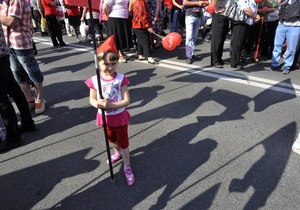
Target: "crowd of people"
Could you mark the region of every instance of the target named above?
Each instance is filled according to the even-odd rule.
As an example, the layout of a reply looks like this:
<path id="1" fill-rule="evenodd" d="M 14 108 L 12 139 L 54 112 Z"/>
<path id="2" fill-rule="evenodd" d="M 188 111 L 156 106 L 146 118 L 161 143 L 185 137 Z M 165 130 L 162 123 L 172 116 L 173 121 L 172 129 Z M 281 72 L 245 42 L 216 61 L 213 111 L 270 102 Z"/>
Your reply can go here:
<path id="1" fill-rule="evenodd" d="M 99 62 L 101 69 L 101 78 L 106 84 L 119 86 L 118 95 L 111 102 L 106 98 L 99 98 L 96 85 L 95 77 L 89 79 L 86 83 L 90 89 L 90 104 L 98 109 L 105 109 L 109 116 L 108 129 L 110 133 L 110 141 L 113 145 L 115 152 L 111 158 L 113 163 L 123 158 L 124 164 L 124 171 L 128 185 L 132 185 L 135 180 L 129 161 L 127 126 L 130 116 L 124 108 L 131 103 L 127 87 L 128 81 L 124 75 L 116 73 L 116 63 L 126 63 L 128 58 L 124 52 L 136 45 L 138 60 L 147 60 L 149 64 L 159 64 L 152 56 L 153 50 L 161 45 L 160 35 L 166 35 L 165 31 L 176 32 L 185 37 L 185 55 L 187 64 L 192 64 L 197 57 L 194 53 L 200 30 L 203 39 L 211 43 L 211 66 L 218 68 L 224 68 L 225 63 L 223 59 L 224 43 L 229 32 L 232 34 L 230 48 L 231 55 L 229 64 L 231 68 L 244 69 L 244 64 L 254 51 L 259 52 L 257 58 L 264 58 L 271 59 L 271 65 L 266 69 L 272 71 L 280 68 L 283 74 L 288 74 L 293 69 L 299 67 L 300 39 L 300 8 L 297 0 L 236 0 L 238 7 L 246 16 L 245 21 L 230 20 L 226 13 L 232 0 L 101 0 L 99 8 L 91 11 L 86 7 L 80 7 L 68 4 L 63 0 L 2 0 L 0 6 L 0 60 L 1 64 L 0 77 L 0 113 L 6 129 L 5 141 L 0 143 L 0 151 L 5 152 L 22 144 L 21 133 L 36 130 L 30 111 L 34 110 L 36 114 L 42 114 L 46 108 L 43 96 L 43 84 L 44 78 L 35 57 L 33 33 L 39 31 L 42 36 L 50 36 L 54 48 L 67 46 L 63 39 L 62 27 L 66 30 L 68 36 L 75 36 L 80 43 L 79 28 L 82 23 L 86 23 L 89 29 L 88 34 L 93 35 L 98 44 L 106 38 L 110 45 L 98 49 Z M 15 111 L 8 97 L 13 99 L 20 113 L 21 122 L 19 127 Z M 298 139 L 293 146 L 293 150 L 300 155 L 300 142 Z M 99 121 L 103 119 L 97 115 L 98 125 L 104 125 Z M 111 109 L 119 110 L 114 117 Z M 283 56 L 283 64 L 279 63 Z M 124 133 L 126 137 L 119 139 Z M 107 33 L 104 39 L 103 31 Z M 84 39 L 89 40 L 85 34 Z"/>

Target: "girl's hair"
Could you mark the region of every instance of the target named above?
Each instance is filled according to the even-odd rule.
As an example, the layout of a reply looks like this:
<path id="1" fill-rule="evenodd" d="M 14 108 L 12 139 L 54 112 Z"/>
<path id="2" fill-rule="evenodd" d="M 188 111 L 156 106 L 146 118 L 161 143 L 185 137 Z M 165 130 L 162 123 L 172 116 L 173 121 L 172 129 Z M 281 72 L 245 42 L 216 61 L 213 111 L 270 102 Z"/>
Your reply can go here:
<path id="1" fill-rule="evenodd" d="M 105 58 L 106 58 L 110 61 L 118 61 L 119 59 L 119 55 L 118 55 L 115 53 L 108 51 L 101 51 L 97 53 L 98 60 L 101 61 Z"/>

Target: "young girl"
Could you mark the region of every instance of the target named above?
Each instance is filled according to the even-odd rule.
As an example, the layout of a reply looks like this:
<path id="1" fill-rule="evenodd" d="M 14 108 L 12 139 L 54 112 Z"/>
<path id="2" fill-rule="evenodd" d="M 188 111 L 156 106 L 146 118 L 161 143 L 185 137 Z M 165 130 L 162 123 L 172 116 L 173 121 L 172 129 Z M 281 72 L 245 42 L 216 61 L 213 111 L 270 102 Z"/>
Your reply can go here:
<path id="1" fill-rule="evenodd" d="M 105 109 L 105 113 L 107 128 L 108 140 L 112 145 L 114 149 L 114 153 L 111 157 L 112 164 L 123 158 L 124 166 L 124 172 L 126 179 L 128 185 L 133 185 L 135 181 L 135 178 L 130 165 L 129 145 L 128 136 L 128 122 L 130 118 L 130 115 L 125 108 L 130 104 L 130 97 L 127 85 L 129 84 L 129 80 L 122 74 L 116 72 L 119 56 L 114 41 L 114 35 L 111 35 L 97 50 L 97 54 L 99 61 L 101 85 L 101 89 L 104 99 L 100 99 L 98 84 L 96 75 L 88 79 L 85 83 L 90 89 L 90 104 L 94 107 L 98 109 L 96 124 L 99 126 L 103 126 L 101 111 L 101 109 Z"/>

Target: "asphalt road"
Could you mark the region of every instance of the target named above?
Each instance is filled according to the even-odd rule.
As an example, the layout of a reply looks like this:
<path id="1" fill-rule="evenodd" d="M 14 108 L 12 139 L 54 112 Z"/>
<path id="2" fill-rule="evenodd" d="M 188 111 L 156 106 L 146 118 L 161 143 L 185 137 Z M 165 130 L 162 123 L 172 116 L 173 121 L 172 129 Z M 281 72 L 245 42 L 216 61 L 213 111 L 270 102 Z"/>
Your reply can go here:
<path id="1" fill-rule="evenodd" d="M 47 102 L 45 112 L 38 116 L 32 113 L 38 129 L 36 132 L 23 134 L 24 146 L 0 155 L 0 209 L 102 209 L 106 210 L 147 209 L 215 209 L 220 210 L 259 209 L 299 209 L 300 202 L 299 198 L 300 186 L 299 165 L 300 157 L 291 151 L 291 147 L 300 129 L 299 95 L 300 91 L 300 70 L 293 71 L 288 75 L 264 70 L 269 61 L 259 65 L 248 63 L 244 70 L 236 71 L 225 65 L 225 69 L 217 69 L 209 67 L 210 53 L 208 43 L 197 42 L 196 55 L 202 56 L 191 65 L 186 65 L 183 44 L 172 51 L 167 51 L 162 48 L 154 49 L 153 56 L 159 60 L 160 65 L 153 65 L 138 60 L 134 52 L 129 52 L 132 60 L 126 64 L 119 64 L 118 71 L 126 75 L 130 81 L 131 104 L 128 109 L 132 116 L 129 127 L 131 162 L 136 178 L 136 184 L 130 187 L 126 185 L 121 162 L 116 163 L 113 167 L 115 182 L 111 181 L 109 170 L 106 160 L 107 157 L 103 131 L 95 126 L 96 110 L 90 106 L 88 100 L 89 90 L 83 82 L 96 73 L 91 43 L 75 43 L 76 39 L 64 36 L 65 42 L 70 43 L 68 47 L 53 49 L 49 37 L 43 38 L 37 36 L 35 39 L 39 53 L 36 57 L 45 76 L 44 87 L 44 96 Z M 229 43 L 225 43 L 224 58 L 229 59 Z"/>

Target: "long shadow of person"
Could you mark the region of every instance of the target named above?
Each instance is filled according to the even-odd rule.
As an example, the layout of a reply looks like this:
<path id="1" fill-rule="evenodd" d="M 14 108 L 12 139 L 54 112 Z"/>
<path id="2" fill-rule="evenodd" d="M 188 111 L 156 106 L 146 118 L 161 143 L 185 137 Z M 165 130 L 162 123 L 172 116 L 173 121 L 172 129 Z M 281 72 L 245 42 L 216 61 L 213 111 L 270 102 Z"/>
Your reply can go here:
<path id="1" fill-rule="evenodd" d="M 243 179 L 233 179 L 230 184 L 229 189 L 230 192 L 245 192 L 251 185 L 254 189 L 254 192 L 251 198 L 249 199 L 244 208 L 245 210 L 250 209 L 248 210 L 258 209 L 262 207 L 266 204 L 268 198 L 277 186 L 284 171 L 291 152 L 291 147 L 295 138 L 296 134 L 296 124 L 297 123 L 293 122 L 280 129 L 275 133 L 266 139 L 252 147 L 252 149 L 259 145 L 263 146 L 265 150 L 265 154 L 251 167 L 245 175 Z"/>
<path id="2" fill-rule="evenodd" d="M 145 106 L 146 105 L 150 102 L 157 97 L 157 91 L 161 90 L 165 87 L 161 86 L 152 86 L 154 87 L 150 87 L 136 88 L 130 89 L 130 93 L 131 99 L 130 97 L 131 103 L 131 104 L 127 109 L 132 109 Z M 140 102 L 139 104 L 133 105 L 132 104 L 137 103 L 135 102 Z"/>
<path id="3" fill-rule="evenodd" d="M 291 85 L 291 89 L 288 90 L 290 94 L 286 94 L 287 89 L 286 88 L 283 84 L 292 84 L 291 83 L 290 79 L 284 81 L 274 85 L 271 87 L 279 90 L 276 92 L 272 91 L 274 90 L 267 89 L 263 91 L 254 97 L 253 100 L 255 103 L 255 107 L 254 111 L 256 112 L 260 112 L 263 111 L 269 107 L 277 104 L 281 102 L 287 101 L 293 99 L 297 97 L 295 91 L 292 87 L 292 85 Z M 281 90 L 283 92 L 278 92 Z"/>
<path id="4" fill-rule="evenodd" d="M 195 95 L 193 97 L 184 99 L 171 103 L 169 103 L 165 105 L 156 107 L 153 109 L 136 115 L 131 118 L 131 124 L 135 124 L 147 122 L 158 119 L 167 118 L 173 118 L 178 119 L 186 116 L 194 112 L 207 97 L 211 94 L 212 88 L 206 87 L 200 91 Z M 183 107 L 184 104 L 184 109 Z M 174 111 L 169 111 L 172 110 Z"/>
<path id="5" fill-rule="evenodd" d="M 137 156 L 135 158 L 139 160 L 135 167 L 142 171 L 137 172 L 137 177 L 141 177 L 143 183 L 147 188 L 147 192 L 141 196 L 145 196 L 145 198 L 160 188 L 166 187 L 159 196 L 156 204 L 151 207 L 151 209 L 163 209 L 176 189 L 185 181 L 187 180 L 189 176 L 203 164 L 209 160 L 211 152 L 215 149 L 217 145 L 216 141 L 206 138 L 202 140 L 200 136 L 197 136 L 200 131 L 210 125 L 208 124 L 196 122 L 181 127 L 181 128 L 174 130 L 163 137 L 144 147 L 139 148 L 133 151 L 132 154 L 136 154 L 143 153 L 142 157 Z M 194 144 L 189 142 L 193 140 Z"/>
<path id="6" fill-rule="evenodd" d="M 132 155 L 137 154 L 130 159 L 134 164 L 134 169 L 137 169 L 135 173 L 138 180 L 133 187 L 126 186 L 122 170 L 115 175 L 117 182 L 113 185 L 109 183 L 108 178 L 96 185 L 80 193 L 75 193 L 57 204 L 54 207 L 61 209 L 81 209 L 85 208 L 98 209 L 131 209 L 135 206 L 144 201 L 159 189 L 164 188 L 163 193 L 159 196 L 157 204 L 153 208 L 158 209 L 162 209 L 168 201 L 171 195 L 190 175 L 210 158 L 210 153 L 215 149 L 217 145 L 216 141 L 207 138 L 203 139 L 197 135 L 203 128 L 208 126 L 207 124 L 196 122 L 184 126 L 169 133 L 163 137 L 156 140 L 150 144 L 132 151 Z M 190 143 L 191 140 L 196 143 Z M 121 180 L 118 179 L 122 176 Z"/>
<path id="7" fill-rule="evenodd" d="M 15 172 L 10 173 L 0 176 L 1 209 L 32 209 L 37 203 L 45 198 L 53 189 L 56 185 L 60 183 L 63 179 L 81 174 L 90 172 L 96 169 L 99 165 L 99 161 L 86 159 L 85 156 L 89 153 L 90 149 L 86 149 L 53 159 L 40 164 L 25 168 Z"/>
<path id="8" fill-rule="evenodd" d="M 145 83 L 149 81 L 151 77 L 153 77 L 157 75 L 155 72 L 154 74 L 155 68 L 151 68 L 149 69 L 137 70 L 133 70 L 126 73 L 125 76 L 129 78 L 130 83 L 129 87 L 134 86 Z"/>

